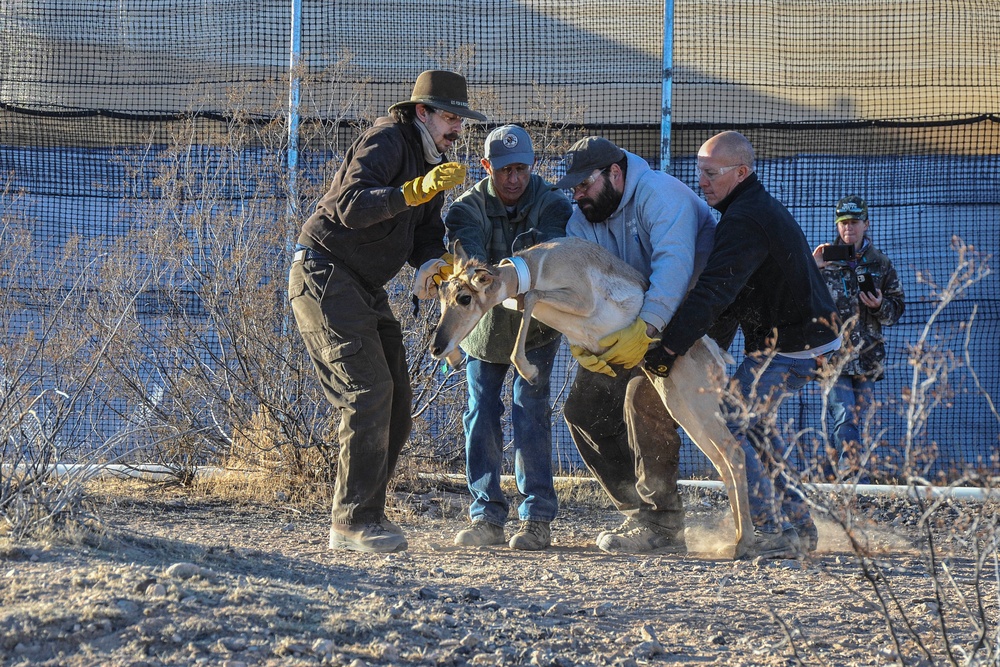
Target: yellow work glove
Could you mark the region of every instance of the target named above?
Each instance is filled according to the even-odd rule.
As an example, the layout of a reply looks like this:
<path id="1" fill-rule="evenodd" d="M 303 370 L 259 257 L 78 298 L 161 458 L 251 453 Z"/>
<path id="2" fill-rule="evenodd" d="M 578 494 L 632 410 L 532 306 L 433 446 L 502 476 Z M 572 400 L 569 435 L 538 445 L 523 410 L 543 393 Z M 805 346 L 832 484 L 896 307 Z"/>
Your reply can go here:
<path id="1" fill-rule="evenodd" d="M 411 292 L 419 299 L 436 298 L 439 285 L 450 278 L 454 271 L 452 254 L 447 252 L 444 256 L 426 261 L 418 270 L 414 279 Z"/>
<path id="2" fill-rule="evenodd" d="M 590 371 L 607 375 L 611 377 L 616 377 L 616 373 L 607 363 L 591 353 L 583 347 L 570 344 L 570 350 L 572 355 L 580 364 L 584 368 Z"/>
<path id="3" fill-rule="evenodd" d="M 599 356 L 600 359 L 608 364 L 620 365 L 627 369 L 633 368 L 643 360 L 650 344 L 654 340 L 646 335 L 647 323 L 638 317 L 632 324 L 603 338 L 599 342 L 600 346 L 609 348 Z"/>
<path id="4" fill-rule="evenodd" d="M 431 277 L 436 286 L 440 286 L 441 283 L 449 280 L 454 273 L 454 257 L 452 253 L 445 253 L 441 258 L 445 265 L 439 267 L 437 272 Z"/>
<path id="5" fill-rule="evenodd" d="M 406 182 L 402 187 L 403 196 L 408 206 L 417 206 L 428 202 L 439 192 L 448 190 L 460 184 L 465 180 L 466 172 L 466 166 L 456 162 L 448 162 L 435 167 L 425 175 Z"/>

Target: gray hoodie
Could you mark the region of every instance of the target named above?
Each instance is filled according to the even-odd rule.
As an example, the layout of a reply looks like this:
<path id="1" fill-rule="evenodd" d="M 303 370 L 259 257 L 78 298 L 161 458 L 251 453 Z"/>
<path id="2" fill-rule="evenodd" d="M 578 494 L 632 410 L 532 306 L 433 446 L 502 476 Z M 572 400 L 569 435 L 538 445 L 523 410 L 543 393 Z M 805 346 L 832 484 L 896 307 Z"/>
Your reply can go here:
<path id="1" fill-rule="evenodd" d="M 567 236 L 580 237 L 597 243 L 628 263 L 649 279 L 649 285 L 639 317 L 659 330 L 667 324 L 704 266 L 712 249 L 716 222 L 710 207 L 686 185 L 671 175 L 651 169 L 642 158 L 626 151 L 628 169 L 621 204 L 605 222 L 590 223 L 576 207 L 567 226 Z"/>

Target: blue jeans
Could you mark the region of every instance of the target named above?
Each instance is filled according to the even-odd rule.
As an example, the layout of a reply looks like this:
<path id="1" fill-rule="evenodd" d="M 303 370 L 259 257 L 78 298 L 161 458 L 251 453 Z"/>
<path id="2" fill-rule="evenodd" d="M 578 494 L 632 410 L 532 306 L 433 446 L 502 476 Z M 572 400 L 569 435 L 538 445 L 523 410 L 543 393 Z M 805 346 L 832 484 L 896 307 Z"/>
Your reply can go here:
<path id="1" fill-rule="evenodd" d="M 830 446 L 838 452 L 836 465 L 832 460 L 826 462 L 825 472 L 828 477 L 835 476 L 837 470 L 849 467 L 851 455 L 857 456 L 861 442 L 861 436 L 858 424 L 860 417 L 872 404 L 874 389 L 874 381 L 867 376 L 841 374 L 828 394 L 828 412 L 830 416 L 832 436 Z"/>
<path id="2" fill-rule="evenodd" d="M 782 471 L 784 467 L 782 438 L 772 422 L 781 400 L 797 392 L 815 377 L 816 363 L 814 359 L 795 359 L 779 356 L 769 359 L 765 356 L 752 354 L 746 356 L 733 376 L 738 382 L 744 405 L 750 406 L 750 419 L 745 421 L 731 420 L 729 426 L 745 453 L 751 518 L 756 528 L 770 532 L 810 523 L 811 519 L 808 507 L 801 492 L 791 486 Z"/>
<path id="3" fill-rule="evenodd" d="M 561 338 L 547 345 L 527 352 L 526 357 L 540 369 L 536 384 L 532 385 L 514 371 L 512 415 L 514 467 L 517 489 L 524 498 L 518 513 L 521 520 L 551 522 L 557 514 L 558 506 L 553 483 L 551 426 L 550 375 Z M 468 487 L 472 497 L 469 513 L 472 520 L 484 520 L 501 527 L 507 521 L 509 504 L 501 489 L 500 479 L 504 445 L 501 419 L 505 408 L 501 400 L 501 391 L 511 364 L 492 363 L 469 357 L 467 363 L 468 405 L 463 418 L 466 440 L 466 463 Z"/>

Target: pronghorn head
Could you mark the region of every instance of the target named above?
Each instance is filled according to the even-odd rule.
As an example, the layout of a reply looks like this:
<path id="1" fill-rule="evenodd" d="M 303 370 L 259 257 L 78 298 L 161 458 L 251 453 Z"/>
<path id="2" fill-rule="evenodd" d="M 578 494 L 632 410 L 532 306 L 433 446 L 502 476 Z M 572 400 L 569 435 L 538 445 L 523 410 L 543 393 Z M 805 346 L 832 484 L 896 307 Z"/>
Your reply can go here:
<path id="1" fill-rule="evenodd" d="M 441 317 L 435 329 L 430 348 L 431 355 L 438 359 L 446 357 L 457 349 L 458 345 L 475 327 L 484 315 L 493 307 L 502 301 L 502 281 L 496 267 L 490 266 L 477 259 L 468 257 L 462 249 L 460 242 L 456 241 L 453 251 L 454 260 L 452 277 L 441 283 L 438 289 L 441 311 Z"/>

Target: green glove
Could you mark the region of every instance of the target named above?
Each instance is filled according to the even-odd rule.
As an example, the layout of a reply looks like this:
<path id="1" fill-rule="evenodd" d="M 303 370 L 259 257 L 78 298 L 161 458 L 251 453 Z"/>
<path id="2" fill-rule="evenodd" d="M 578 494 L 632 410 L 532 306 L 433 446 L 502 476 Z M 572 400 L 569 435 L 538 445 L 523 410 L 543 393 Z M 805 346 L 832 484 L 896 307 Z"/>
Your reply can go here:
<path id="1" fill-rule="evenodd" d="M 633 368 L 642 361 L 650 344 L 654 341 L 646 335 L 647 324 L 641 318 L 637 318 L 632 324 L 599 340 L 600 346 L 609 348 L 598 357 L 608 364 L 620 365 L 627 369 Z"/>
<path id="2" fill-rule="evenodd" d="M 425 175 L 406 182 L 402 187 L 403 196 L 408 206 L 417 206 L 428 202 L 439 192 L 450 189 L 460 184 L 465 180 L 466 172 L 466 166 L 456 162 L 448 162 L 435 167 Z"/>
<path id="3" fill-rule="evenodd" d="M 572 355 L 580 364 L 584 368 L 590 371 L 604 374 L 612 377 L 616 377 L 615 371 L 605 362 L 582 347 L 570 344 L 570 350 Z"/>

